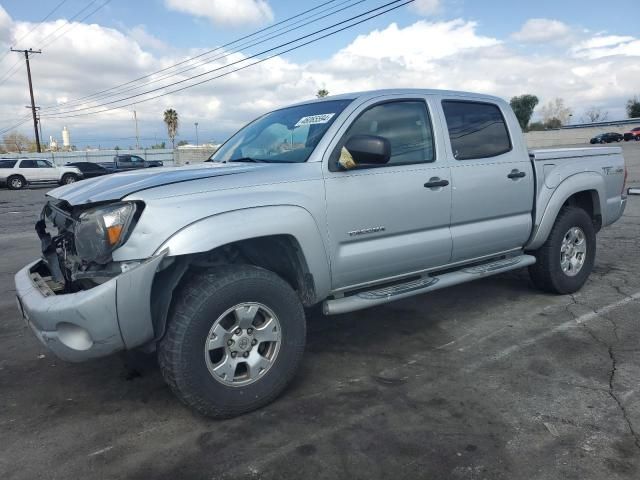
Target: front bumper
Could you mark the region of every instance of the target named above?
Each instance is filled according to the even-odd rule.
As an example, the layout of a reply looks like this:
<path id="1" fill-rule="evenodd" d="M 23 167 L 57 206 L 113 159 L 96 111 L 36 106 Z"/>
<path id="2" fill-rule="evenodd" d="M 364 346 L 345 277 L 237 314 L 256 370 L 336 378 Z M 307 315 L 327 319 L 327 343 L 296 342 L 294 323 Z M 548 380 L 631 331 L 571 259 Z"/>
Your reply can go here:
<path id="1" fill-rule="evenodd" d="M 23 317 L 40 341 L 57 356 L 64 360 L 75 362 L 106 356 L 117 351 L 134 348 L 148 342 L 155 337 L 150 307 L 151 290 L 156 271 L 165 254 L 161 254 L 148 259 L 124 273 L 96 287 L 74 293 L 56 295 L 32 273 L 47 266 L 41 259 L 26 266 L 15 275 L 15 281 L 18 304 Z"/>

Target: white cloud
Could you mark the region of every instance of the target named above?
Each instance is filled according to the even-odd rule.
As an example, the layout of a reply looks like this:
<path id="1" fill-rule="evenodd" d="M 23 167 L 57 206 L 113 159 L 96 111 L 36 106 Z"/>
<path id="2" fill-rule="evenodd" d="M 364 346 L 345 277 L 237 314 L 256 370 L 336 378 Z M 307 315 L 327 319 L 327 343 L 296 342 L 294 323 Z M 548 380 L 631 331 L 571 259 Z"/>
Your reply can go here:
<path id="1" fill-rule="evenodd" d="M 273 19 L 273 13 L 267 1 L 265 0 L 165 0 L 165 4 L 169 9 L 196 16 L 208 18 L 212 23 L 222 26 L 234 26 L 250 24 L 260 24 L 268 22 Z"/>
<path id="2" fill-rule="evenodd" d="M 571 30 L 569 26 L 562 22 L 557 20 L 541 18 L 534 18 L 526 21 L 520 30 L 512 35 L 515 40 L 527 43 L 537 43 L 552 42 L 566 39 L 571 34 Z"/>
<path id="3" fill-rule="evenodd" d="M 426 16 L 432 15 L 436 13 L 440 10 L 440 0 L 416 0 L 408 7 L 415 12 L 421 15 Z"/>
<path id="4" fill-rule="evenodd" d="M 618 36 L 612 35 L 606 36 L 597 36 L 579 43 L 570 49 L 574 56 L 592 59 L 602 58 L 615 55 L 628 56 L 640 56 L 640 39 L 629 36 Z"/>
<path id="5" fill-rule="evenodd" d="M 165 50 L 171 48 L 166 43 L 148 32 L 145 25 L 140 24 L 135 26 L 128 32 L 132 39 L 136 41 L 141 47 L 146 48 L 144 47 L 154 50 Z"/>
<path id="6" fill-rule="evenodd" d="M 481 34 L 476 23 L 459 19 L 445 22 L 418 21 L 403 28 L 396 24 L 361 35 L 327 59 L 314 59 L 302 64 L 279 57 L 188 90 L 136 105 L 141 137 L 162 140 L 167 138 L 162 119 L 163 110 L 170 107 L 177 109 L 181 120 L 180 139 L 192 139 L 194 122 L 199 121 L 200 140 L 222 139 L 248 121 L 270 109 L 314 97 L 318 88 L 325 87 L 333 94 L 376 88 L 411 87 L 467 90 L 493 94 L 506 98 L 523 93 L 536 94 L 542 102 L 561 96 L 579 119 L 583 109 L 596 104 L 610 112 L 610 119 L 623 118 L 626 99 L 636 94 L 640 69 L 640 53 L 634 53 L 639 37 L 609 37 L 599 34 L 574 40 L 568 49 L 554 49 L 543 54 L 509 46 L 509 41 Z M 103 90 L 169 66 L 203 50 L 164 49 L 141 33 L 149 33 L 143 28 L 126 32 L 95 25 L 78 24 L 32 61 L 36 100 L 39 105 L 55 105 Z M 52 134 L 59 139 L 62 126 L 68 125 L 76 141 L 100 138 L 103 146 L 116 143 L 104 138 L 133 137 L 132 106 L 103 114 L 63 119 L 45 117 L 43 123 L 45 138 Z M 20 71 L 0 88 L 0 110 L 7 121 L 25 116 L 28 97 L 24 72 Z M 10 21 L 3 24 L 0 9 L 0 42 L 4 31 L 10 37 L 6 44 L 33 28 L 35 24 Z M 243 58 L 240 53 L 179 75 L 175 80 L 221 66 L 230 61 Z M 62 23 L 49 21 L 32 33 L 33 45 L 37 44 Z M 0 71 L 15 60 L 11 55 L 0 64 Z M 312 57 L 314 49 L 309 47 L 304 53 Z M 29 123 L 21 131 L 30 134 Z M 117 141 L 120 146 L 130 145 L 125 141 Z M 602 57 L 603 48 L 610 54 Z"/>
<path id="7" fill-rule="evenodd" d="M 8 42 L 10 38 L 10 31 L 12 23 L 10 17 L 4 8 L 0 5 L 0 43 Z"/>

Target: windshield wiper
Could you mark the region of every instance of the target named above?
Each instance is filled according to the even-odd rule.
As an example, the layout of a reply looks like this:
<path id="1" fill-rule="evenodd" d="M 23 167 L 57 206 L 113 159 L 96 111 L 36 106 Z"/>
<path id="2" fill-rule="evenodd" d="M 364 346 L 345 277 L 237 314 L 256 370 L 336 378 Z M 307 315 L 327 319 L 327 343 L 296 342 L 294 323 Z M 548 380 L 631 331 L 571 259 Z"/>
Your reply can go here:
<path id="1" fill-rule="evenodd" d="M 266 163 L 267 161 L 265 160 L 248 157 L 240 157 L 242 158 L 227 160 L 230 162 L 245 162 L 262 163 Z"/>

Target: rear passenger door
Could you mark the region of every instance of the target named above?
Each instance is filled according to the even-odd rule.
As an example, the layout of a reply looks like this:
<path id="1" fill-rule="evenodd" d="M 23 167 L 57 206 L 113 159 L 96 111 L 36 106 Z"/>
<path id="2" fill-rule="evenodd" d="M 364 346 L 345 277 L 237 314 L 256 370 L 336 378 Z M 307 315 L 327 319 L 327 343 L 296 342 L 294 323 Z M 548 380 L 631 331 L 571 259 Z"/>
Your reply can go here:
<path id="1" fill-rule="evenodd" d="M 451 250 L 451 238 L 449 230 L 449 213 L 452 193 L 448 187 L 449 170 L 438 155 L 443 141 L 435 137 L 430 106 L 424 98 L 395 100 L 370 100 L 357 108 L 337 133 L 335 142 L 328 152 L 328 167 L 325 163 L 325 186 L 333 288 L 339 290 L 445 264 L 449 261 Z M 337 164 L 341 149 L 352 135 L 378 135 L 389 140 L 391 147 L 391 157 L 388 164 L 345 170 Z M 428 187 L 424 184 L 442 181 L 448 185 Z"/>
<path id="2" fill-rule="evenodd" d="M 451 230 L 453 245 L 452 262 L 467 260 L 520 248 L 524 245 L 531 232 L 534 197 L 534 183 L 532 165 L 520 136 L 510 133 L 504 116 L 513 114 L 504 110 L 496 103 L 455 98 L 443 98 L 441 105 L 449 140 L 448 149 L 449 163 L 451 167 L 452 191 Z"/>
<path id="3" fill-rule="evenodd" d="M 40 181 L 40 176 L 38 166 L 36 160 L 21 160 L 18 166 L 19 172 L 28 182 L 35 182 Z"/>

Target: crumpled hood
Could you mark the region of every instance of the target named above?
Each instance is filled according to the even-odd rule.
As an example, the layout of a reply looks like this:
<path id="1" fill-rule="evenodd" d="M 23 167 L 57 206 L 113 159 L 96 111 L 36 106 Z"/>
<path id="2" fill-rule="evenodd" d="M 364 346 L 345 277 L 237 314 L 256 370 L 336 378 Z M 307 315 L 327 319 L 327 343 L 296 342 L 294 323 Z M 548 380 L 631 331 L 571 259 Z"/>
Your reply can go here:
<path id="1" fill-rule="evenodd" d="M 243 163 L 207 163 L 205 164 L 181 167 L 153 168 L 117 173 L 85 180 L 55 189 L 47 193 L 48 196 L 65 201 L 72 205 L 118 200 L 136 192 L 164 185 L 207 178 L 244 173 L 265 166 Z"/>

